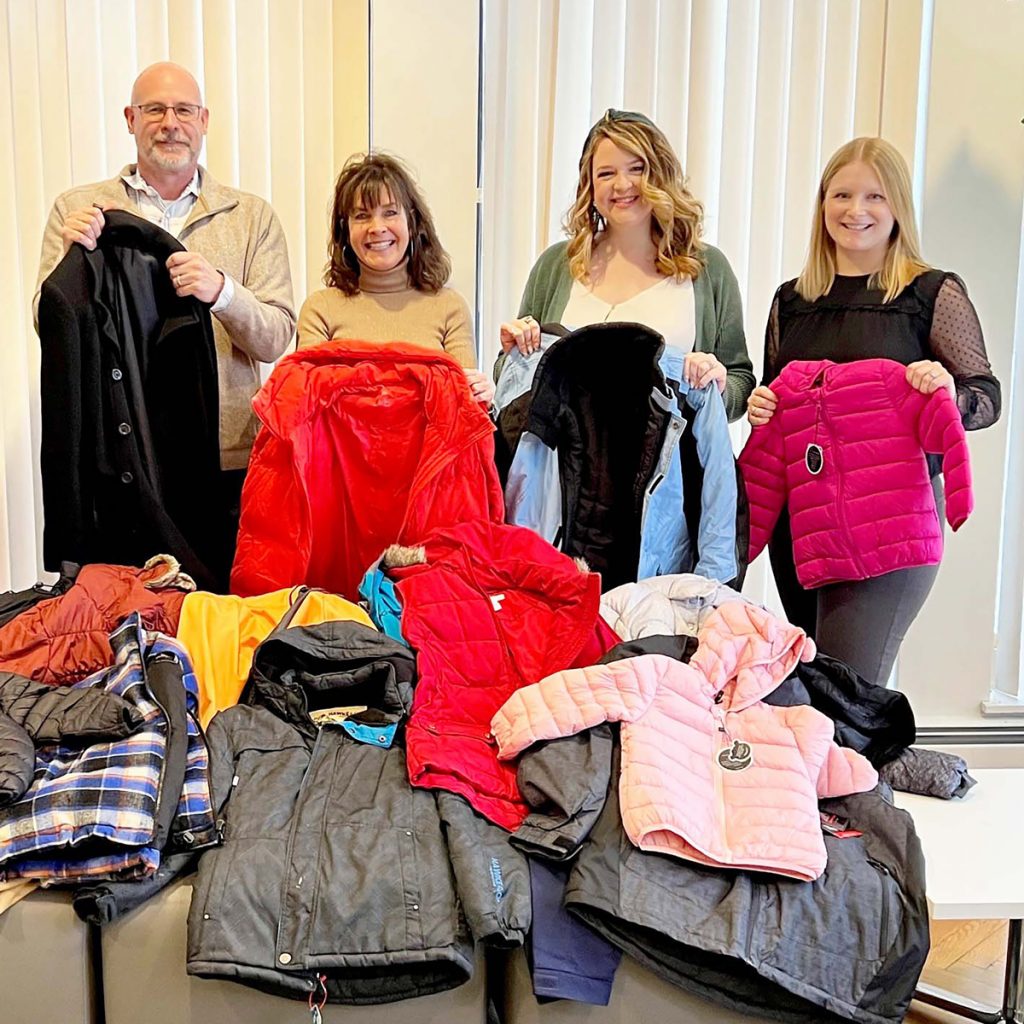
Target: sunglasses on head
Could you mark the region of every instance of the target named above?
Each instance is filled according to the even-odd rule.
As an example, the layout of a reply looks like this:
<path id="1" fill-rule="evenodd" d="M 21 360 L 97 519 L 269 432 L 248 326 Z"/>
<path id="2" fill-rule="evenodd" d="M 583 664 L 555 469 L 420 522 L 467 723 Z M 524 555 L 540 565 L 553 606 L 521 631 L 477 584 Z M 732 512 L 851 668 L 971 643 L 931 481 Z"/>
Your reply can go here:
<path id="1" fill-rule="evenodd" d="M 592 126 L 586 138 L 583 149 L 583 153 L 587 152 L 595 136 L 602 127 L 610 123 L 635 123 L 642 124 L 652 129 L 657 128 L 650 118 L 639 112 L 620 110 L 608 108 L 604 115 Z M 581 154 L 581 165 L 584 160 Z"/>

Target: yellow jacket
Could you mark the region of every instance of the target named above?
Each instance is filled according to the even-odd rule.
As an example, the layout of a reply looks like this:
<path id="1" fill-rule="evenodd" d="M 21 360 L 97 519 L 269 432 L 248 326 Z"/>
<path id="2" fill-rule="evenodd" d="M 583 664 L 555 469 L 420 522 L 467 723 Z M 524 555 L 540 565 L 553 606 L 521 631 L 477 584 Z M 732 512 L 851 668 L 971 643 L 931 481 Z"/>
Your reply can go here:
<path id="1" fill-rule="evenodd" d="M 177 637 L 189 652 L 199 689 L 201 722 L 205 729 L 216 712 L 237 704 L 251 667 L 255 648 L 266 638 L 285 615 L 297 590 L 282 589 L 271 593 L 245 598 L 201 592 L 189 593 L 183 602 Z M 309 625 L 341 620 L 357 621 L 374 629 L 372 621 L 360 607 L 339 596 L 320 591 L 311 591 L 301 605 L 290 625 Z"/>

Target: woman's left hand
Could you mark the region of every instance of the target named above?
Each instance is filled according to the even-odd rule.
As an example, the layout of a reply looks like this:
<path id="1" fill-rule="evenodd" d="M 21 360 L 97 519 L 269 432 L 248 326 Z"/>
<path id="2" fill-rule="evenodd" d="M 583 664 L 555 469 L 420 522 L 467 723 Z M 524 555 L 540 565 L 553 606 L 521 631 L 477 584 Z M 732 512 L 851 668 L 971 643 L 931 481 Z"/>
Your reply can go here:
<path id="1" fill-rule="evenodd" d="M 945 387 L 955 396 L 955 383 L 954 379 L 947 369 L 939 362 L 931 360 L 921 360 L 909 364 L 906 369 L 906 380 L 913 388 L 925 394 L 931 394 Z"/>
<path id="2" fill-rule="evenodd" d="M 493 400 L 496 388 L 494 383 L 489 376 L 478 370 L 468 368 L 464 370 L 474 398 L 489 408 Z"/>
<path id="3" fill-rule="evenodd" d="M 698 352 L 692 352 L 685 355 L 683 375 L 689 386 L 697 388 L 702 388 L 712 381 L 716 382 L 720 393 L 724 393 L 727 377 L 727 368 L 712 353 Z"/>

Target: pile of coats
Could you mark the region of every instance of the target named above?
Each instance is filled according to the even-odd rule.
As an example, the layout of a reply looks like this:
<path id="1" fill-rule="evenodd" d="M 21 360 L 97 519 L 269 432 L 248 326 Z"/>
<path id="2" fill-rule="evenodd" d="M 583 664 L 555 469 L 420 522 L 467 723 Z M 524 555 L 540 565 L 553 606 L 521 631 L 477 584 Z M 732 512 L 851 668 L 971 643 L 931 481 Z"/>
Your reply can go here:
<path id="1" fill-rule="evenodd" d="M 508 359 L 497 432 L 506 454 L 504 489 L 495 462 L 493 426 L 449 358 L 409 347 L 333 343 L 285 357 L 254 404 L 264 424 L 245 485 L 231 596 L 198 589 L 173 558 L 159 555 L 140 569 L 106 564 L 67 567 L 59 583 L 0 598 L 0 834 L 2 884 L 73 885 L 78 913 L 100 924 L 123 914 L 187 871 L 198 869 L 188 927 L 188 972 L 235 980 L 292 997 L 371 1005 L 448 990 L 470 979 L 476 943 L 530 948 L 537 994 L 605 1003 L 623 951 L 669 981 L 726 1005 L 796 1021 L 838 1018 L 876 1024 L 902 1019 L 929 948 L 922 854 L 910 817 L 895 808 L 878 776 L 907 755 L 915 725 L 906 697 L 871 685 L 817 650 L 805 634 L 733 591 L 747 548 L 737 480 L 719 395 L 682 386 L 659 337 L 633 325 L 608 325 L 549 341 L 533 364 Z M 583 443 L 597 450 L 617 411 L 582 357 L 622 343 L 622 329 L 649 358 L 636 360 L 633 438 L 646 438 L 639 463 L 625 448 L 610 453 L 607 475 L 579 475 L 567 455 Z M 557 506 L 538 503 L 537 479 L 556 480 Z"/>
<path id="2" fill-rule="evenodd" d="M 303 610 L 324 595 L 298 590 L 276 600 L 284 615 L 254 646 L 239 703 L 214 714 L 204 737 L 196 726 L 201 688 L 182 643 L 146 630 L 137 610 L 109 633 L 109 667 L 68 687 L 24 683 L 21 701 L 3 702 L 37 746 L 33 787 L 49 779 L 54 763 L 73 789 L 76 762 L 109 772 L 109 757 L 134 742 L 142 782 L 183 776 L 176 807 L 140 782 L 129 822 L 118 805 L 94 807 L 95 821 L 118 826 L 116 862 L 97 828 L 40 845 L 24 827 L 24 797 L 1 808 L 5 876 L 76 885 L 78 910 L 95 921 L 111 920 L 200 860 L 189 924 L 189 972 L 238 979 L 274 992 L 306 997 L 322 982 L 332 1000 L 372 1004 L 452 988 L 471 976 L 474 941 L 514 947 L 532 933 L 534 966 L 549 994 L 604 1001 L 620 950 L 672 981 L 734 1006 L 774 1006 L 790 1020 L 808 1019 L 825 1011 L 863 1022 L 900 1019 L 928 948 L 922 858 L 910 819 L 877 790 L 875 769 L 913 740 L 913 718 L 902 695 L 870 686 L 814 649 L 802 633 L 714 581 L 686 575 L 628 584 L 601 597 L 599 579 L 522 527 L 475 523 L 433 533 L 420 546 L 390 548 L 367 576 L 368 613 L 323 619 Z M 0 635 L 45 610 L 52 631 L 97 629 L 76 589 L 103 572 L 152 602 L 144 581 L 167 571 L 89 566 L 64 593 L 47 598 L 8 622 Z M 181 620 L 195 599 L 254 629 L 241 599 L 169 589 Z M 579 929 L 606 951 L 581 969 L 565 964 L 566 936 Z M 45 672 L 63 671 L 51 643 Z M 609 967 L 603 988 L 593 964 Z"/>

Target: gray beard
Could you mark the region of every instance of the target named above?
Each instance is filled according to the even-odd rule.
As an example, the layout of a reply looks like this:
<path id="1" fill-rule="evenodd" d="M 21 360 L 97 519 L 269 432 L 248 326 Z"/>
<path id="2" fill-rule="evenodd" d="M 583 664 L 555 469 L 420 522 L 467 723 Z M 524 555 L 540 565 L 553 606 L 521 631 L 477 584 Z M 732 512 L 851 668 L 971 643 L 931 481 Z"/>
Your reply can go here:
<path id="1" fill-rule="evenodd" d="M 181 156 L 175 157 L 165 153 L 156 143 L 151 147 L 148 156 L 151 163 L 165 171 L 179 171 L 187 169 L 194 161 L 195 157 L 185 141 L 185 148 Z"/>

